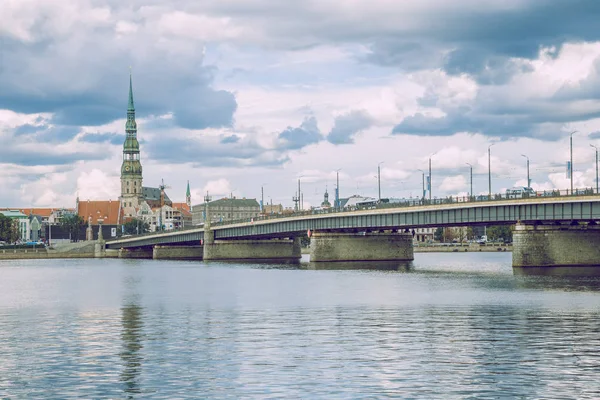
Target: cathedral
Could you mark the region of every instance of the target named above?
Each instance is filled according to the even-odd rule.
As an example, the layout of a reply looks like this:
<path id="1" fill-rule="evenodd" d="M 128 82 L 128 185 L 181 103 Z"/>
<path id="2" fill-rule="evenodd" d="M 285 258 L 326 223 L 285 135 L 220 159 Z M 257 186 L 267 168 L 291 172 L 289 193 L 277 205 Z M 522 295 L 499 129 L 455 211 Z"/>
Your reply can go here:
<path id="1" fill-rule="evenodd" d="M 191 223 L 189 181 L 186 194 L 186 203 L 173 203 L 164 191 L 165 187 L 164 183 L 157 188 L 143 186 L 143 176 L 140 155 L 140 148 L 137 136 L 137 124 L 135 118 L 132 78 L 130 74 L 127 116 L 125 127 L 126 136 L 123 146 L 123 156 L 120 181 L 121 185 L 121 195 L 119 199 L 123 223 L 131 219 L 138 219 L 148 223 L 151 231 L 177 229 L 183 227 L 187 218 Z"/>
<path id="2" fill-rule="evenodd" d="M 191 196 L 188 182 L 185 203 L 173 203 L 163 189 L 167 187 L 164 183 L 157 187 L 143 187 L 143 173 L 140 156 L 140 147 L 137 136 L 137 124 L 135 118 L 135 112 L 132 79 L 130 74 L 127 114 L 120 179 L 121 192 L 118 202 L 109 201 L 85 201 L 81 202 L 77 199 L 77 212 L 85 221 L 89 221 L 92 226 L 100 223 L 117 228 L 132 220 L 138 220 L 148 223 L 150 231 L 178 229 L 191 224 Z M 113 231 L 124 230 L 120 228 Z"/>

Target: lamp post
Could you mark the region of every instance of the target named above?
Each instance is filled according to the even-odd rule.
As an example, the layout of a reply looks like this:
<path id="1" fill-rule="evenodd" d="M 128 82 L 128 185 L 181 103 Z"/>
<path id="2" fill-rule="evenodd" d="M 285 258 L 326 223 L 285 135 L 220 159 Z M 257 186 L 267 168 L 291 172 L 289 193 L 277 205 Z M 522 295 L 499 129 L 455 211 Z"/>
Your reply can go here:
<path id="1" fill-rule="evenodd" d="M 419 169 L 417 170 L 421 172 L 422 172 L 422 194 L 421 199 L 422 197 L 422 203 L 424 203 L 425 197 L 425 172 L 423 170 Z"/>
<path id="2" fill-rule="evenodd" d="M 438 152 L 435 152 L 429 156 L 429 180 L 428 184 L 429 194 L 429 199 L 431 203 L 432 197 L 432 180 L 431 161 L 432 157 Z"/>
<path id="3" fill-rule="evenodd" d="M 491 196 L 492 192 L 491 187 L 491 147 L 496 143 L 493 143 L 488 146 L 488 190 L 489 188 L 488 196 L 488 200 L 491 200 Z"/>
<path id="4" fill-rule="evenodd" d="M 591 144 L 589 145 L 595 149 L 595 160 L 596 178 L 596 194 L 600 193 L 599 192 L 598 187 L 599 189 L 598 172 L 598 147 L 595 145 Z"/>
<path id="5" fill-rule="evenodd" d="M 264 185 L 266 185 L 266 183 L 262 183 L 261 186 L 261 213 L 265 214 L 264 207 L 265 209 L 264 202 Z"/>
<path id="6" fill-rule="evenodd" d="M 473 169 L 472 164 L 468 163 L 466 163 L 470 168 L 470 192 L 469 197 L 472 197 L 473 195 Z"/>
<path id="7" fill-rule="evenodd" d="M 575 130 L 575 131 L 570 132 L 570 181 L 571 195 L 573 195 L 573 177 L 574 173 L 573 158 L 573 134 L 577 132 L 579 132 Z"/>
<path id="8" fill-rule="evenodd" d="M 377 177 L 378 181 L 378 197 L 380 203 L 381 201 L 381 189 L 380 172 L 380 165 L 384 162 L 379 162 L 378 165 L 378 173 Z"/>
<path id="9" fill-rule="evenodd" d="M 340 201 L 339 182 L 339 171 L 342 169 L 338 169 L 334 172 L 336 172 L 336 192 L 335 207 L 338 212 L 340 208 Z"/>
<path id="10" fill-rule="evenodd" d="M 303 209 L 303 197 L 301 191 L 301 183 L 300 179 L 303 177 L 302 175 L 298 177 L 298 211 L 304 210 Z"/>
<path id="11" fill-rule="evenodd" d="M 211 222 L 209 214 L 209 202 L 211 201 L 211 197 L 209 196 L 209 192 L 207 191 L 205 197 L 204 195 L 205 209 L 205 217 L 204 226 L 206 229 L 210 229 L 210 222 Z"/>
<path id="12" fill-rule="evenodd" d="M 529 159 L 527 155 L 521 154 L 521 156 L 526 158 L 527 162 L 526 164 L 527 168 L 527 188 L 529 188 L 531 187 L 530 174 L 530 163 Z"/>

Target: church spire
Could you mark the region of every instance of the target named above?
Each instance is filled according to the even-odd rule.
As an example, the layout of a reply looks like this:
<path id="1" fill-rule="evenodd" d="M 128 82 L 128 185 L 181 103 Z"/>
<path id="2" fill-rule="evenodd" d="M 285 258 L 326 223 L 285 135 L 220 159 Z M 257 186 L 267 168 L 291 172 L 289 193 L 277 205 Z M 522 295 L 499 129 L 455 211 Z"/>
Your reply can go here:
<path id="1" fill-rule="evenodd" d="M 187 182 L 186 199 L 186 204 L 189 206 L 187 207 L 191 207 L 191 193 L 190 189 L 189 180 Z"/>
<path id="2" fill-rule="evenodd" d="M 129 93 L 128 108 L 128 112 L 135 112 L 133 97 L 132 80 L 132 75 L 130 70 L 130 78 Z"/>

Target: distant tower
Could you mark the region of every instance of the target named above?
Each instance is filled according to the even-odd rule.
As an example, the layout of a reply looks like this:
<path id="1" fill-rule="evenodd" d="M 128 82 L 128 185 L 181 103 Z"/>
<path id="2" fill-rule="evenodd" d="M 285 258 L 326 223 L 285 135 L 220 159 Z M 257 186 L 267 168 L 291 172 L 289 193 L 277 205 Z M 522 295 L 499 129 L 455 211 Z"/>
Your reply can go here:
<path id="1" fill-rule="evenodd" d="M 191 210 L 191 194 L 190 190 L 189 179 L 187 183 L 186 198 L 186 203 L 189 209 Z"/>
<path id="2" fill-rule="evenodd" d="M 140 156 L 139 143 L 137 139 L 137 125 L 135 119 L 135 111 L 133 98 L 132 81 L 131 73 L 130 75 L 129 96 L 127 113 L 126 130 L 126 138 L 123 147 L 123 158 L 121 172 L 121 192 L 120 201 L 125 216 L 133 216 L 143 198 L 142 183 L 142 168 L 140 160 Z"/>
<path id="3" fill-rule="evenodd" d="M 328 199 L 329 197 L 328 191 L 326 186 L 326 190 L 324 194 L 324 200 L 322 204 L 321 205 L 322 208 L 327 208 L 331 207 L 331 205 Z"/>

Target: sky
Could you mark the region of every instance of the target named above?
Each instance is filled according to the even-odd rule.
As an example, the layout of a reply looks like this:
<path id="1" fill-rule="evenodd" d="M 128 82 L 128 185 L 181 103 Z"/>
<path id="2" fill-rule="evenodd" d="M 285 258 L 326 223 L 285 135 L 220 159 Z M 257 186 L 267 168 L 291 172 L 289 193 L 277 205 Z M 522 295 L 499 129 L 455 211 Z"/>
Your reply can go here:
<path id="1" fill-rule="evenodd" d="M 184 202 L 187 180 L 191 187 L 193 204 L 199 204 L 207 190 L 213 198 L 232 196 L 260 199 L 262 186 L 265 201 L 292 207 L 300 178 L 305 207 L 319 205 L 327 188 L 332 200 L 338 171 L 341 197 L 355 195 L 378 196 L 377 169 L 381 168 L 381 197 L 421 197 L 423 173 L 431 161 L 433 198 L 470 193 L 470 163 L 473 167 L 473 193 L 488 192 L 488 148 L 490 156 L 493 193 L 527 184 L 526 156 L 530 161 L 531 186 L 537 190 L 566 189 L 571 185 L 565 174 L 572 131 L 575 187 L 595 187 L 595 149 L 589 145 L 600 145 L 600 3 L 596 0 L 337 0 L 287 2 L 272 0 L 0 0 L 0 170 L 0 205 L 4 207 L 75 207 L 75 199 L 105 200 L 118 198 L 130 69 L 132 74 L 145 186 L 157 186 L 164 179 L 170 199 Z"/>

